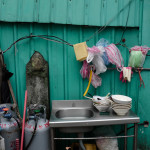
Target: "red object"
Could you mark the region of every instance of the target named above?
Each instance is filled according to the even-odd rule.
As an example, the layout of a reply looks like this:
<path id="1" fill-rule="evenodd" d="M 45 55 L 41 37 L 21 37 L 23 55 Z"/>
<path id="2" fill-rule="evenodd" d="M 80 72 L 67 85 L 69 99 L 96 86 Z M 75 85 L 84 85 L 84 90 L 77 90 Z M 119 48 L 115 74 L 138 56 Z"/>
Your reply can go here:
<path id="1" fill-rule="evenodd" d="M 142 69 L 138 69 L 139 76 L 140 80 L 140 88 L 143 83 L 144 87 L 145 89 L 145 85 L 143 80 L 141 74 Z"/>
<path id="2" fill-rule="evenodd" d="M 124 44 L 126 40 L 124 39 L 126 38 L 122 39 L 122 41 Z"/>
<path id="3" fill-rule="evenodd" d="M 8 109 L 10 108 L 4 108 L 1 110 L 6 111 L 10 110 Z"/>
<path id="4" fill-rule="evenodd" d="M 26 109 L 27 99 L 27 89 L 25 92 L 25 96 L 24 107 L 24 111 L 22 125 L 22 132 L 21 141 L 21 145 L 20 150 L 23 150 L 23 146 L 24 136 L 25 122 Z"/>
<path id="5" fill-rule="evenodd" d="M 20 147 L 19 143 L 19 139 L 16 139 L 16 150 L 19 150 L 19 145 Z"/>

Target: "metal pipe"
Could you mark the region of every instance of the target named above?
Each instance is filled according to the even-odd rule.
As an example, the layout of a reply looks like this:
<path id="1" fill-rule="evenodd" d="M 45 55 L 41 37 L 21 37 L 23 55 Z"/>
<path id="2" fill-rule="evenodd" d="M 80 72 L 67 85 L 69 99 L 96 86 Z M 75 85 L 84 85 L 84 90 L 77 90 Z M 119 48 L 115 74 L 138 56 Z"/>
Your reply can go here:
<path id="1" fill-rule="evenodd" d="M 132 70 L 137 71 L 138 71 L 138 69 L 142 71 L 150 71 L 150 68 L 134 68 L 133 66 Z M 118 68 L 106 68 L 109 70 L 116 70 Z"/>
<path id="2" fill-rule="evenodd" d="M 51 127 L 50 129 L 51 137 L 51 150 L 55 150 L 55 146 L 54 137 L 54 128 Z"/>
<path id="3" fill-rule="evenodd" d="M 136 122 L 134 125 L 134 145 L 133 149 L 136 150 L 137 150 L 137 136 L 138 132 L 137 134 L 138 130 L 138 124 Z"/>
<path id="4" fill-rule="evenodd" d="M 125 137 L 124 140 L 124 150 L 127 150 L 127 137 Z M 127 124 L 124 125 L 124 131 L 125 129 L 124 135 L 127 136 Z"/>
<path id="5" fill-rule="evenodd" d="M 132 70 L 137 71 L 138 71 L 138 69 L 142 71 L 150 71 L 150 68 L 134 68 L 133 66 Z M 107 70 L 116 70 L 118 68 L 107 68 Z"/>
<path id="6" fill-rule="evenodd" d="M 79 143 L 82 150 L 86 150 L 82 140 L 79 140 Z M 78 137 L 81 138 L 79 137 L 84 138 L 84 133 L 78 133 Z"/>
<path id="7" fill-rule="evenodd" d="M 114 139 L 121 138 L 130 137 L 134 137 L 134 135 L 130 135 L 126 136 L 120 136 L 106 137 L 92 137 L 78 138 L 54 138 L 54 140 L 88 140 L 101 139 Z"/>

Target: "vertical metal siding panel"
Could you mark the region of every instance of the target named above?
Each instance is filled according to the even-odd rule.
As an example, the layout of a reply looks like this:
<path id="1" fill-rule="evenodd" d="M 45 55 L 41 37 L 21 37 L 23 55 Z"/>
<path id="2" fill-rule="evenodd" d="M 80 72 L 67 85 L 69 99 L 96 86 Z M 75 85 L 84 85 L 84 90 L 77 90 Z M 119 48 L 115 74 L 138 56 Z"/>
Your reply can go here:
<path id="1" fill-rule="evenodd" d="M 80 75 L 79 71 L 81 67 L 82 64 L 80 62 L 76 61 L 75 53 L 74 52 L 73 48 L 68 46 L 68 63 L 67 61 L 68 65 L 68 92 L 69 92 L 68 94 L 68 98 L 71 99 L 75 99 L 79 98 L 80 93 L 79 95 L 80 79 Z M 76 26 L 68 26 L 68 37 L 71 37 L 70 42 L 71 43 L 78 43 L 79 41 L 80 33 L 77 31 L 80 31 L 80 28 Z M 76 62 L 78 63 L 73 63 Z"/>
<path id="2" fill-rule="evenodd" d="M 79 76 L 80 81 L 79 79 L 79 98 L 82 99 L 83 99 L 83 92 L 84 94 L 83 87 L 83 83 L 84 85 L 83 80 L 80 79 L 81 77 L 81 75 L 80 75 Z M 83 42 L 83 28 L 84 27 L 80 26 L 79 33 L 80 33 L 79 38 L 79 42 Z M 80 72 L 79 70 L 79 75 L 80 73 Z M 83 64 L 82 62 L 81 65 Z"/>
<path id="3" fill-rule="evenodd" d="M 47 52 L 48 56 L 49 70 L 49 89 L 50 103 L 50 109 L 52 106 L 52 100 L 54 99 L 53 94 L 53 88 L 54 90 L 52 83 L 52 76 L 51 72 L 53 71 L 52 68 L 53 70 L 52 65 L 52 44 L 51 46 L 52 42 L 48 42 L 48 54 Z M 48 32 L 47 30 L 48 35 L 52 35 L 51 26 L 51 24 L 48 24 Z"/>
<path id="4" fill-rule="evenodd" d="M 35 20 L 34 16 L 35 2 L 35 0 L 17 0 L 20 1 L 20 12 L 18 13 L 21 13 L 20 19 L 17 21 L 21 20 L 19 21 L 26 22 L 34 22 L 35 21 L 34 18 Z"/>
<path id="5" fill-rule="evenodd" d="M 60 22 L 64 24 L 66 23 L 67 17 L 66 19 L 67 15 L 67 0 L 55 1 L 57 0 L 51 0 L 52 3 L 51 8 L 52 9 L 51 16 L 51 22 L 60 23 Z"/>
<path id="6" fill-rule="evenodd" d="M 116 17 L 116 13 L 117 14 L 119 10 L 118 9 L 118 4 L 119 2 L 115 0 L 106 0 L 105 5 L 106 3 L 106 8 L 104 13 L 103 14 L 106 19 L 107 19 L 105 23 L 112 19 L 115 15 Z M 114 25 L 112 26 L 117 25 L 117 23 L 118 17 L 115 19 L 114 19 L 110 25 L 110 26 Z M 119 8 L 120 10 L 120 7 Z"/>
<path id="7" fill-rule="evenodd" d="M 12 1 L 6 0 L 1 0 L 1 4 L 0 2 L 1 6 L 0 5 L 1 9 L 1 12 L 0 10 L 1 14 L 2 15 L 0 15 L 3 21 L 8 21 L 6 20 L 12 21 L 16 21 L 17 11 L 17 3 L 18 5 L 17 0 L 10 0 Z"/>
<path id="8" fill-rule="evenodd" d="M 101 3 L 101 26 L 106 24 L 106 21 L 107 11 L 105 11 L 107 7 L 106 4 L 106 0 L 102 0 Z"/>
<path id="9" fill-rule="evenodd" d="M 84 0 L 72 0 L 72 24 L 74 24 L 81 25 L 79 24 L 83 25 L 84 23 Z"/>
<path id="10" fill-rule="evenodd" d="M 26 88 L 26 65 L 28 62 L 30 58 L 28 51 L 30 50 L 29 48 L 29 41 L 28 39 L 23 41 L 22 41 L 18 43 L 17 47 L 18 51 L 16 54 L 16 65 L 17 81 L 18 86 L 17 84 L 18 100 L 18 101 L 20 112 L 23 112 L 24 101 L 24 97 Z M 29 34 L 29 26 L 30 28 L 29 24 L 18 24 L 17 31 L 17 38 L 19 38 L 28 34 Z M 27 42 L 28 44 L 26 44 Z"/>
<path id="11" fill-rule="evenodd" d="M 139 17 L 139 12 L 136 12 L 136 15 L 135 12 L 134 10 L 138 9 L 136 7 L 136 3 L 135 2 L 137 1 L 133 1 L 130 6 L 130 11 L 129 18 L 128 23 L 129 21 L 129 25 L 133 25 L 134 27 L 135 23 L 136 16 L 137 14 Z M 129 9 L 129 5 L 127 9 L 125 10 L 127 11 L 123 11 L 126 13 L 126 19 L 128 14 Z M 126 24 L 126 20 L 124 20 L 124 24 Z"/>
<path id="12" fill-rule="evenodd" d="M 135 20 L 134 18 L 135 24 L 134 22 L 135 26 L 137 24 L 139 24 L 140 27 L 139 20 L 140 22 L 140 12 L 142 8 L 141 9 L 140 4 L 142 4 L 142 1 L 138 2 L 140 1 L 135 1 L 135 4 L 133 12 L 134 10 L 133 14 L 134 12 L 134 16 Z M 139 11 L 138 12 L 138 10 L 139 10 Z"/>
<path id="13" fill-rule="evenodd" d="M 88 16 L 87 14 L 88 20 L 88 24 L 87 22 L 88 25 L 99 26 L 100 20 L 100 12 L 101 2 L 99 0 L 95 0 L 94 2 L 90 0 L 85 4 L 85 8 L 87 9 Z"/>
<path id="14" fill-rule="evenodd" d="M 72 0 L 68 0 L 67 3 L 67 24 L 72 24 L 73 16 L 72 18 L 73 10 Z M 74 16 L 77 17 L 79 16 Z"/>
<path id="15" fill-rule="evenodd" d="M 63 89 L 64 95 L 64 101 L 67 97 L 67 81 L 66 83 L 67 79 L 66 77 L 67 75 L 67 67 L 66 69 L 67 65 L 66 61 L 67 59 L 67 52 L 66 48 L 67 50 L 67 45 L 63 45 L 63 57 L 62 55 L 63 59 L 63 78 L 64 82 L 63 85 L 64 91 Z M 66 34 L 66 26 L 64 26 L 62 30 L 63 30 L 63 39 L 66 41 L 68 41 Z"/>
<path id="16" fill-rule="evenodd" d="M 34 3 L 34 11 L 33 12 L 34 16 L 33 14 L 34 20 L 34 22 L 39 22 L 39 4 L 40 6 L 39 2 L 40 4 L 40 0 L 35 0 Z"/>
<path id="17" fill-rule="evenodd" d="M 64 76 L 63 71 L 63 45 L 60 45 L 62 44 L 52 42 L 51 45 L 51 47 L 50 51 L 52 51 L 51 54 L 51 58 L 49 58 L 51 63 L 51 66 L 49 66 L 50 71 L 49 71 L 51 78 L 51 84 L 50 82 L 51 86 L 51 90 L 50 95 L 51 93 L 51 98 L 56 99 L 64 99 L 64 89 L 63 84 L 64 86 L 63 74 Z M 59 36 L 57 37 L 63 38 L 63 36 L 62 27 L 58 25 L 52 25 L 51 30 L 51 34 L 54 35 Z M 56 27 L 57 29 L 56 31 L 55 29 Z M 55 32 L 53 31 L 55 30 Z"/>
<path id="18" fill-rule="evenodd" d="M 90 0 L 85 0 L 84 5 L 84 24 L 89 25 L 89 16 L 88 18 L 89 12 L 89 5 L 88 5 Z"/>
<path id="19" fill-rule="evenodd" d="M 41 53 L 46 61 L 48 60 L 47 51 L 47 45 L 48 41 L 38 38 L 35 38 L 33 39 L 34 43 L 34 47 L 32 47 L 32 51 L 37 51 Z M 32 31 L 33 35 L 35 34 L 38 35 L 47 35 L 47 26 L 48 25 L 44 24 L 42 26 L 39 24 L 35 24 L 34 22 L 33 27 L 33 33 Z"/>
<path id="20" fill-rule="evenodd" d="M 39 13 L 39 22 L 43 23 L 50 22 L 51 22 L 50 18 L 51 10 L 51 1 L 49 0 L 41 0 L 43 1 L 39 1 L 39 10 L 38 15 Z"/>

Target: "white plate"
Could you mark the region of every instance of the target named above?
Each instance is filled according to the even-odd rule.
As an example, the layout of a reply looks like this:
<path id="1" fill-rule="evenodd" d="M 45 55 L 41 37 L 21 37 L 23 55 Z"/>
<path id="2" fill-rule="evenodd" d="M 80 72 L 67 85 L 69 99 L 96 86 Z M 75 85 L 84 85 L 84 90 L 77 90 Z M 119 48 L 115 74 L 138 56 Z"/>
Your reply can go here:
<path id="1" fill-rule="evenodd" d="M 113 95 L 111 96 L 114 102 L 122 104 L 127 104 L 131 102 L 132 100 L 133 99 L 127 96 L 121 95 Z"/>

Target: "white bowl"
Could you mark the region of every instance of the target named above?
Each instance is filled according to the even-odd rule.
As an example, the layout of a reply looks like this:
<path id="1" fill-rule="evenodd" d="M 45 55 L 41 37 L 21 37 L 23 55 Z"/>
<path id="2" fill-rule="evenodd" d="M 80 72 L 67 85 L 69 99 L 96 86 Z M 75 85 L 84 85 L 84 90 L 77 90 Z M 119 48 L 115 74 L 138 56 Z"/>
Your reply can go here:
<path id="1" fill-rule="evenodd" d="M 93 103 L 95 103 L 101 105 L 110 105 L 111 104 L 110 100 L 106 97 L 95 96 L 94 95 L 92 99 Z"/>
<path id="2" fill-rule="evenodd" d="M 122 106 L 114 106 L 110 108 L 115 109 L 131 109 L 131 107 L 126 106 L 128 107 Z"/>
<path id="3" fill-rule="evenodd" d="M 131 109 L 132 105 L 130 104 L 113 104 L 110 106 L 115 107 L 130 107 Z"/>
<path id="4" fill-rule="evenodd" d="M 113 95 L 111 96 L 114 102 L 122 104 L 127 104 L 131 103 L 132 100 L 133 99 L 127 96 L 121 95 Z"/>
<path id="5" fill-rule="evenodd" d="M 101 105 L 93 103 L 94 107 L 100 112 L 104 112 L 108 111 L 108 110 L 110 107 L 110 105 Z"/>
<path id="6" fill-rule="evenodd" d="M 116 108 L 118 109 L 114 108 L 112 108 L 117 115 L 121 116 L 126 115 L 129 111 L 131 109 L 127 108 L 129 109 L 123 109 L 125 108 L 121 109 Z"/>

